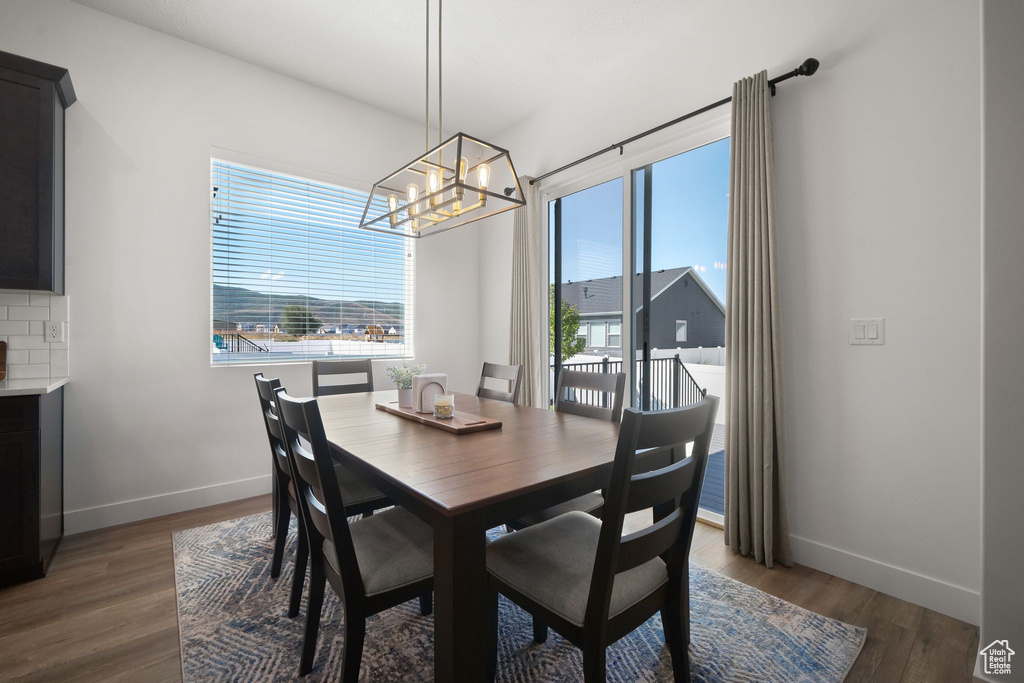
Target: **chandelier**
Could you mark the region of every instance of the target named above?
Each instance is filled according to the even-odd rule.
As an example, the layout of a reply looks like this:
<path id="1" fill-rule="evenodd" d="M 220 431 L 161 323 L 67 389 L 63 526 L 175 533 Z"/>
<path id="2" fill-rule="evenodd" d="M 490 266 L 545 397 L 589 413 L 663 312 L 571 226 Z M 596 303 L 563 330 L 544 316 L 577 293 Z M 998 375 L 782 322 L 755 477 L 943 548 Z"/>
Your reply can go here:
<path id="1" fill-rule="evenodd" d="M 429 90 L 430 71 L 429 58 L 429 16 L 430 0 L 426 0 L 427 14 L 426 115 L 426 152 L 373 185 L 358 227 L 363 229 L 415 238 L 432 235 L 522 206 L 526 203 L 508 151 L 497 146 L 460 132 L 442 142 L 442 103 L 441 18 L 442 0 L 438 0 L 438 144 L 430 149 Z"/>

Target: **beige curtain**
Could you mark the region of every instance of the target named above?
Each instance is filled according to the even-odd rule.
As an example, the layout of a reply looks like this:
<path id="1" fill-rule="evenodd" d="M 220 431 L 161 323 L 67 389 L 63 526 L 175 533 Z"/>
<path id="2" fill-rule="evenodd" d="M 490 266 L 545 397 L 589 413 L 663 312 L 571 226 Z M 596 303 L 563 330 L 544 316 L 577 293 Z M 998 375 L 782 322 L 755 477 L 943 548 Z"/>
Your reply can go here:
<path id="1" fill-rule="evenodd" d="M 540 236 L 539 189 L 529 184 L 530 177 L 524 176 L 519 179 L 527 204 L 514 210 L 513 233 L 510 341 L 510 363 L 524 366 L 523 381 L 519 401 L 522 405 L 539 406 L 543 404 L 543 386 L 546 376 L 546 350 L 542 346 L 546 330 L 543 326 L 542 289 L 540 266 Z"/>
<path id="2" fill-rule="evenodd" d="M 725 542 L 733 549 L 771 567 L 775 561 L 791 567 L 792 559 L 788 524 L 781 356 L 781 343 L 771 126 L 769 106 L 770 96 L 765 71 L 735 83 L 732 104 L 730 210 L 729 214 L 726 343 L 727 400 Z"/>

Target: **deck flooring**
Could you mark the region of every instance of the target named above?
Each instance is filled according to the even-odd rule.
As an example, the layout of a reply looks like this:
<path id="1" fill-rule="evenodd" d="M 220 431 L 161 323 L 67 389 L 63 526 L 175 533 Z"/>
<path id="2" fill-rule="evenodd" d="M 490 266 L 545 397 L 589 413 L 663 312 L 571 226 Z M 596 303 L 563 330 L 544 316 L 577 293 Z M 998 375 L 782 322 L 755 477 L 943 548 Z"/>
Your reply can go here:
<path id="1" fill-rule="evenodd" d="M 711 443 L 709 457 L 700 502 L 700 507 L 720 515 L 724 515 L 725 505 L 724 499 L 725 481 L 725 426 L 721 424 L 716 424 Z"/>

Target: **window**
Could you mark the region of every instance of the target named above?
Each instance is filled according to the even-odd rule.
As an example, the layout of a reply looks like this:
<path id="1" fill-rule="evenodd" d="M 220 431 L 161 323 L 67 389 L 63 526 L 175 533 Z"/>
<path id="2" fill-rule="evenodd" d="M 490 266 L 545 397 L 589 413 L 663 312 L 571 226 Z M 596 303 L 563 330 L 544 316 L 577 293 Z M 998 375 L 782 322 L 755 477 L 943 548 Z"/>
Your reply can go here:
<path id="1" fill-rule="evenodd" d="M 334 185 L 212 159 L 211 233 L 212 237 L 211 360 L 213 364 L 282 362 L 339 357 L 409 357 L 413 354 L 412 291 L 414 256 L 411 240 L 357 229 L 368 194 Z"/>
<path id="2" fill-rule="evenodd" d="M 608 325 L 608 341 L 607 343 L 608 347 L 612 347 L 616 348 L 621 346 L 621 323 L 615 322 L 610 322 Z"/>
<path id="3" fill-rule="evenodd" d="M 584 346 L 589 346 L 589 324 L 585 323 L 581 323 L 578 330 L 577 334 L 577 338 L 581 340 Z"/>
<path id="4" fill-rule="evenodd" d="M 676 329 L 675 340 L 678 342 L 687 342 L 687 321 L 683 320 L 676 320 Z"/>
<path id="5" fill-rule="evenodd" d="M 606 346 L 606 325 L 603 323 L 593 323 L 590 325 L 591 331 L 591 342 L 590 346 L 597 347 L 602 347 Z"/>

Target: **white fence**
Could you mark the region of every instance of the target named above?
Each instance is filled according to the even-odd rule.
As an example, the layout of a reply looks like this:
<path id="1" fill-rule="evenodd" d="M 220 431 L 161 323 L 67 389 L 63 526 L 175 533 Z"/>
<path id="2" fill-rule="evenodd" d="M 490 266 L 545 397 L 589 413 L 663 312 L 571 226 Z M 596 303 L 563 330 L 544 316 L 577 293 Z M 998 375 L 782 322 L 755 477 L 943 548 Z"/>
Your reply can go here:
<path id="1" fill-rule="evenodd" d="M 681 361 L 685 364 L 690 364 L 719 365 L 724 366 L 725 362 L 725 347 L 697 347 L 695 348 L 657 349 L 653 349 L 651 354 L 652 358 L 659 358 L 672 357 L 678 354 Z"/>

